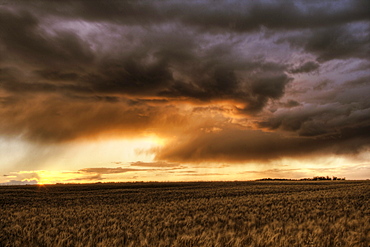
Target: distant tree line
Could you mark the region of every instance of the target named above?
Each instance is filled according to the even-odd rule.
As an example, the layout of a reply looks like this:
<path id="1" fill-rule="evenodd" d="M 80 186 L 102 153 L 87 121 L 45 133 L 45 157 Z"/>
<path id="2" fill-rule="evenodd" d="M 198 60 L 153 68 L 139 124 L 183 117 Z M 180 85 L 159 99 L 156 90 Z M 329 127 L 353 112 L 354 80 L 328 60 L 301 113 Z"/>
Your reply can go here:
<path id="1" fill-rule="evenodd" d="M 331 180 L 345 180 L 345 176 L 344 178 L 340 178 L 335 176 L 331 177 L 327 176 L 316 176 L 312 178 L 310 178 L 294 179 L 276 178 L 265 178 L 255 180 L 257 181 L 314 181 Z"/>
<path id="2" fill-rule="evenodd" d="M 308 178 L 300 179 L 301 180 L 345 180 L 345 178 L 341 178 L 334 176 L 332 178 L 328 176 L 324 177 L 325 176 L 317 176 L 312 178 Z"/>

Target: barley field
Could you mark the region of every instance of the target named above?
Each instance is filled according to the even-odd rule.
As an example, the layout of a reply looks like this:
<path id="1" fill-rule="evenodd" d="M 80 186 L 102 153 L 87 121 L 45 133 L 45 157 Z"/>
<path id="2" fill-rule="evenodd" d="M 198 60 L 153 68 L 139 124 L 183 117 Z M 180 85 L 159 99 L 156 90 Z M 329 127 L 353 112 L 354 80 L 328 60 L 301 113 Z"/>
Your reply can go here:
<path id="1" fill-rule="evenodd" d="M 49 247 L 64 246 L 133 246 L 255 246 L 355 246 L 368 247 L 370 236 L 370 181 L 255 181 L 251 182 L 199 182 L 177 183 L 128 183 L 27 186 L 0 186 L 0 246 L 45 246 Z"/>

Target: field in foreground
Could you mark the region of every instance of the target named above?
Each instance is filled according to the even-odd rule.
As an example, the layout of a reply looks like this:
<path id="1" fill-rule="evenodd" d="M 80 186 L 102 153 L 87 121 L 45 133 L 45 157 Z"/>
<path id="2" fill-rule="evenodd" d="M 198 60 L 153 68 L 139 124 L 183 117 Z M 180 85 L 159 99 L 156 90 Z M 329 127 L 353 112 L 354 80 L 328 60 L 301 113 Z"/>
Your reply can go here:
<path id="1" fill-rule="evenodd" d="M 0 186 L 0 246 L 143 246 L 301 246 L 369 246 L 370 232 L 370 181 L 324 181 L 320 182 L 205 182 L 183 183 L 135 183 L 76 185 L 16 186 Z"/>

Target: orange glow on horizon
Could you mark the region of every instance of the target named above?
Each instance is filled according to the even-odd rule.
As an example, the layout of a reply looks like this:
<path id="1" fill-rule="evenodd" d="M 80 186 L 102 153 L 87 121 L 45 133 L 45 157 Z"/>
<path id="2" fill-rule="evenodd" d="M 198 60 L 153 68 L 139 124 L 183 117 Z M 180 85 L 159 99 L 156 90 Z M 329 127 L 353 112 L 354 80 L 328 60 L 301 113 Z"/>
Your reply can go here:
<path id="1" fill-rule="evenodd" d="M 321 157 L 314 160 L 303 160 L 283 159 L 278 162 L 273 162 L 268 164 L 254 163 L 229 164 L 221 163 L 181 164 L 151 161 L 149 162 L 133 162 L 113 164 L 91 168 L 83 168 L 75 170 L 37 170 L 13 172 L 9 179 L 15 180 L 19 177 L 25 177 L 22 182 L 35 181 L 36 179 L 38 185 L 42 186 L 47 184 L 64 183 L 128 182 L 144 181 L 217 181 L 252 180 L 264 178 L 285 178 L 290 179 L 311 178 L 315 176 L 330 176 L 345 177 L 350 180 L 353 179 L 365 179 L 370 176 L 368 168 L 366 169 L 367 164 L 351 162 L 349 159 L 334 157 Z M 352 173 L 349 172 L 353 170 L 360 170 L 362 174 Z M 314 164 L 325 164 L 325 169 Z M 296 169 L 299 165 L 300 169 Z"/>

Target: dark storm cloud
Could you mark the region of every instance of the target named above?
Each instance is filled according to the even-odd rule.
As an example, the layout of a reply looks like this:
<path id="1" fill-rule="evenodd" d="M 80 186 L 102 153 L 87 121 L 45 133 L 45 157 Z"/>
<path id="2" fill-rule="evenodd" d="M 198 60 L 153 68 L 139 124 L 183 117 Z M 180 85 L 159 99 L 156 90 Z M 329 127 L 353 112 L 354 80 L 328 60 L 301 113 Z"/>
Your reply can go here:
<path id="1" fill-rule="evenodd" d="M 289 3 L 270 4 L 262 2 L 247 4 L 235 2 L 218 2 L 211 8 L 205 8 L 209 2 L 187 3 L 166 1 L 158 3 L 146 2 L 121 2 L 113 1 L 109 4 L 99 1 L 72 1 L 69 7 L 56 1 L 20 5 L 21 12 L 1 11 L 1 17 L 5 31 L 1 37 L 3 43 L 9 52 L 25 61 L 44 66 L 34 71 L 44 83 L 35 82 L 36 86 L 31 88 L 21 85 L 8 86 L 7 90 L 23 88 L 27 91 L 38 87 L 42 90 L 65 90 L 101 94 L 121 93 L 125 94 L 173 97 L 188 97 L 196 100 L 233 99 L 247 104 L 246 109 L 253 112 L 261 110 L 269 99 L 277 99 L 283 95 L 285 86 L 289 80 L 284 73 L 286 66 L 282 65 L 276 73 L 275 78 L 265 78 L 264 74 L 270 73 L 271 68 L 265 66 L 271 63 L 258 61 L 250 62 L 249 59 L 237 54 L 229 43 L 209 50 L 206 55 L 198 55 L 197 43 L 201 42 L 195 33 L 183 34 L 179 32 L 171 35 L 165 32 L 159 35 L 147 25 L 147 35 L 139 38 L 140 44 L 124 54 L 119 55 L 123 50 L 116 50 L 117 59 L 106 59 L 101 53 L 92 51 L 91 44 L 72 31 L 55 31 L 52 35 L 40 27 L 45 17 L 53 14 L 62 18 L 111 21 L 130 26 L 159 23 L 165 23 L 178 20 L 182 23 L 194 25 L 221 28 L 231 32 L 234 28 L 246 31 L 264 26 L 271 28 L 299 28 L 316 27 L 314 22 L 326 24 L 329 20 L 352 21 L 368 18 L 358 6 L 366 3 L 359 1 L 355 5 L 335 7 L 334 14 L 327 10 L 318 11 L 316 4 L 304 5 Z M 318 54 L 332 43 L 314 31 L 307 44 L 300 44 L 310 51 Z M 292 69 L 293 73 L 309 72 L 315 69 L 317 64 L 308 62 L 300 68 Z M 50 86 L 51 81 L 68 81 L 69 85 L 58 87 Z M 173 78 L 174 72 L 182 75 L 191 76 L 190 80 Z M 237 75 L 237 70 L 245 70 L 248 74 L 242 77 Z M 327 51 L 329 55 L 322 54 L 323 59 L 336 57 Z M 147 63 L 149 53 L 153 53 L 154 61 Z M 219 26 L 220 23 L 231 22 L 240 24 Z M 312 15 L 328 20 L 324 22 L 310 16 Z M 342 45 L 330 48 L 341 51 Z M 323 33 L 335 40 L 330 33 L 323 31 Z M 280 12 L 285 12 L 282 18 Z M 256 69 L 261 71 L 256 75 Z"/>
<path id="2" fill-rule="evenodd" d="M 255 99 L 250 106 L 247 107 L 247 110 L 258 111 L 262 109 L 265 105 L 267 103 L 268 99 L 277 99 L 284 95 L 284 91 L 285 85 L 289 82 L 290 78 L 289 78 L 285 75 L 281 75 L 281 76 L 269 78 L 261 78 L 253 82 L 251 86 L 252 92 Z"/>
<path id="3" fill-rule="evenodd" d="M 353 128 L 357 127 L 360 129 L 370 125 L 370 104 L 368 97 L 370 90 L 370 77 L 366 76 L 354 80 L 348 81 L 339 86 L 330 89 L 332 95 L 334 95 L 333 102 L 323 102 L 319 104 L 308 103 L 291 109 L 282 109 L 274 113 L 272 117 L 264 121 L 259 122 L 259 126 L 263 128 L 268 128 L 271 130 L 282 129 L 282 130 L 295 132 L 302 136 L 315 136 L 331 134 L 336 134 L 345 128 Z"/>
<path id="4" fill-rule="evenodd" d="M 78 67 L 81 64 L 86 64 L 93 59 L 93 55 L 88 47 L 75 33 L 64 31 L 66 32 L 57 32 L 52 36 L 47 34 L 40 29 L 38 19 L 27 11 L 23 11 L 15 13 L 2 10 L 0 10 L 0 21 L 1 25 L 0 40 L 5 47 L 6 50 L 5 59 L 9 53 L 10 60 L 14 59 L 18 59 L 19 63 L 27 62 L 26 63 L 48 66 Z"/>
<path id="5" fill-rule="evenodd" d="M 180 162 L 226 161 L 233 162 L 260 161 L 265 161 L 287 157 L 301 157 L 310 156 L 314 154 L 328 155 L 337 154 L 352 154 L 360 152 L 366 148 L 370 147 L 369 137 L 370 125 L 360 128 L 345 128 L 335 135 L 328 137 L 318 138 L 296 137 L 285 137 L 276 133 L 269 133 L 258 131 L 231 129 L 225 131 L 209 133 L 199 133 L 192 137 L 184 138 L 168 145 L 157 151 L 157 159 Z"/>
<path id="6" fill-rule="evenodd" d="M 135 60 L 129 58 L 120 64 L 104 64 L 103 67 L 98 70 L 101 74 L 90 74 L 81 79 L 86 81 L 95 93 L 119 93 L 137 95 L 155 95 L 158 90 L 165 87 L 172 78 L 171 74 L 168 69 L 168 66 L 165 61 L 158 61 L 157 63 L 146 66 Z"/>
<path id="7" fill-rule="evenodd" d="M 273 29 L 296 29 L 327 26 L 370 19 L 370 4 L 367 0 L 345 1 L 286 1 L 280 2 L 258 1 L 147 1 L 82 1 L 43 1 L 39 2 L 19 1 L 19 4 L 23 3 L 25 8 L 32 9 L 41 14 L 53 14 L 68 18 L 73 18 L 77 16 L 90 21 L 107 21 L 129 25 L 141 25 L 156 24 L 166 22 L 179 22 L 183 24 L 202 28 L 202 30 L 229 30 L 241 32 L 255 30 L 263 26 Z"/>
<path id="8" fill-rule="evenodd" d="M 237 52 L 232 45 L 241 41 L 225 41 L 226 43 L 211 45 L 204 43 L 202 35 L 192 32 L 181 35 L 181 31 L 167 30 L 148 30 L 143 34 L 138 31 L 138 44 L 126 49 L 111 50 L 106 54 L 98 50 L 94 51 L 88 41 L 75 32 L 54 30 L 52 35 L 46 28 L 42 18 L 31 12 L 24 10 L 18 12 L 2 10 L 1 15 L 5 31 L 0 34 L 0 42 L 5 46 L 7 55 L 3 62 L 0 87 L 8 96 L 2 97 L 3 107 L 1 111 L 3 123 L 0 128 L 3 134 L 20 135 L 34 141 L 66 141 L 110 131 L 116 131 L 127 134 L 132 133 L 134 129 L 158 129 L 156 122 L 171 121 L 171 114 L 166 107 L 173 101 L 181 99 L 186 101 L 205 102 L 228 100 L 241 103 L 240 113 L 255 113 L 263 109 L 269 99 L 277 99 L 283 96 L 285 86 L 291 79 L 285 73 L 286 65 L 268 61 L 262 58 L 252 61 Z M 156 108 L 149 106 L 153 103 L 142 97 L 157 97 L 156 102 L 168 105 Z M 119 39 L 112 41 L 117 42 L 127 34 L 118 32 Z M 118 104 L 114 105 L 98 103 L 102 100 Z M 13 61 L 10 57 L 19 58 Z"/>
<path id="9" fill-rule="evenodd" d="M 284 107 L 289 108 L 295 107 L 300 105 L 300 103 L 294 100 L 287 100 L 289 101 L 280 104 L 280 106 Z"/>
<path id="10" fill-rule="evenodd" d="M 321 28 L 306 30 L 304 30 L 300 33 L 289 36 L 283 37 L 277 41 L 279 43 L 287 40 L 293 47 L 302 48 L 308 53 L 316 55 L 319 62 L 323 62 L 335 59 L 342 59 L 355 58 L 368 59 L 370 56 L 370 26 L 368 22 L 351 24 L 340 26 L 332 26 Z"/>
<path id="11" fill-rule="evenodd" d="M 100 134 L 111 136 L 123 136 L 130 137 L 142 134 L 146 131 L 153 131 L 164 134 L 172 134 L 183 129 L 188 123 L 189 119 L 179 112 L 177 108 L 169 106 L 159 107 L 153 107 L 146 104 L 139 103 L 134 105 L 129 101 L 124 99 L 120 102 L 114 102 L 97 99 L 85 100 L 62 97 L 56 97 L 30 96 L 25 98 L 13 96 L 12 98 L 6 97 L 7 101 L 0 109 L 0 113 L 2 117 L 0 120 L 0 130 L 3 135 L 21 136 L 34 142 L 63 142 L 83 138 L 91 138 Z"/>
<path id="12" fill-rule="evenodd" d="M 46 80 L 55 81 L 74 81 L 78 79 L 79 79 L 79 74 L 75 72 L 66 73 L 61 71 L 49 69 L 45 69 L 41 70 L 37 70 L 33 72 L 38 75 L 42 78 Z"/>
<path id="13" fill-rule="evenodd" d="M 215 65 L 210 65 L 200 71 L 194 71 L 189 73 L 193 78 L 192 83 L 177 81 L 164 91 L 159 94 L 170 98 L 175 97 L 187 97 L 190 99 L 203 101 L 222 100 L 232 100 L 246 104 L 242 110 L 249 113 L 259 111 L 264 107 L 269 99 L 278 99 L 283 95 L 285 86 L 291 79 L 282 70 L 278 71 L 272 70 L 273 75 L 269 76 L 270 68 L 264 68 L 263 61 L 259 64 L 245 64 L 245 71 L 251 73 L 239 79 L 234 70 L 226 65 L 223 69 L 222 60 Z M 253 68 L 264 69 L 260 72 L 256 72 Z"/>
<path id="14" fill-rule="evenodd" d="M 369 30 L 370 26 L 367 25 L 367 34 L 363 35 L 356 32 L 352 29 L 338 28 L 330 28 L 320 29 L 312 33 L 307 42 L 305 46 L 306 51 L 311 52 L 318 55 L 318 60 L 325 61 L 337 58 L 348 58 L 352 57 L 365 58 L 370 58 L 370 39 Z M 364 32 L 360 28 L 359 32 Z"/>
<path id="15" fill-rule="evenodd" d="M 148 132 L 174 137 L 174 144 L 158 152 L 158 158 L 170 160 L 243 160 L 266 159 L 317 152 L 321 148 L 337 152 L 348 147 L 351 153 L 368 144 L 368 137 L 365 133 L 369 125 L 369 100 L 368 67 L 347 73 L 354 78 L 341 85 L 339 76 L 331 76 L 343 72 L 330 66 L 330 62 L 339 58 L 349 66 L 355 60 L 364 63 L 370 56 L 370 3 L 365 0 L 353 1 L 284 1 L 280 2 L 252 1 L 19 1 L 15 4 L 3 6 L 0 11 L 0 134 L 25 138 L 37 142 L 60 142 L 97 136 L 103 133 L 113 136 L 133 136 Z M 239 122 L 247 122 L 241 127 L 252 126 L 273 132 L 265 133 L 255 130 L 235 130 Z M 179 103 L 191 105 L 193 109 L 184 112 Z M 312 80 L 298 78 L 316 75 Z M 159 165 L 146 163 L 149 167 Z M 213 115 L 222 115 L 221 120 Z M 325 82 L 317 86 L 317 81 Z"/>
<path id="16" fill-rule="evenodd" d="M 3 20 L 10 19 L 10 21 L 9 30 L 18 30 L 15 34 L 2 36 L 2 40 L 8 50 L 26 61 L 44 67 L 33 71 L 35 77 L 31 83 L 5 81 L 3 87 L 10 91 L 45 91 L 70 91 L 78 93 L 87 93 L 106 94 L 119 93 L 127 95 L 141 95 L 175 97 L 188 97 L 196 100 L 235 99 L 247 103 L 258 105 L 258 110 L 263 107 L 267 98 L 275 98 L 282 95 L 286 80 L 280 80 L 284 76 L 284 67 L 262 61 L 248 62 L 241 57 L 232 58 L 235 52 L 225 44 L 208 50 L 204 56 L 198 56 L 194 47 L 195 39 L 189 38 L 178 38 L 173 35 L 164 34 L 166 38 L 156 38 L 154 33 L 149 32 L 151 41 L 144 37 L 140 46 L 135 48 L 128 54 L 122 54 L 116 59 L 106 59 L 97 54 L 93 54 L 87 43 L 83 41 L 74 33 L 57 33 L 54 37 L 40 31 L 38 27 L 38 20 L 25 11 L 23 14 L 6 13 Z M 260 78 L 265 73 L 269 73 L 274 69 L 278 75 L 276 82 L 266 83 L 267 78 Z M 242 68 L 251 74 L 246 78 L 251 82 L 246 82 L 244 78 L 237 78 L 235 70 Z M 191 83 L 173 78 L 173 71 L 185 77 L 190 76 Z M 247 84 L 252 84 L 253 90 L 249 92 L 242 89 Z M 266 90 L 256 84 L 253 80 L 260 80 L 262 84 L 267 86 Z M 148 62 L 148 53 L 153 53 L 154 61 Z M 259 74 L 255 75 L 256 68 L 260 70 Z M 167 41 L 163 46 L 163 40 Z M 90 66 L 90 71 L 86 68 Z"/>
<path id="17" fill-rule="evenodd" d="M 312 61 L 308 61 L 301 65 L 290 70 L 290 73 L 296 74 L 299 73 L 307 73 L 312 72 L 318 69 L 321 66 L 317 63 Z"/>

